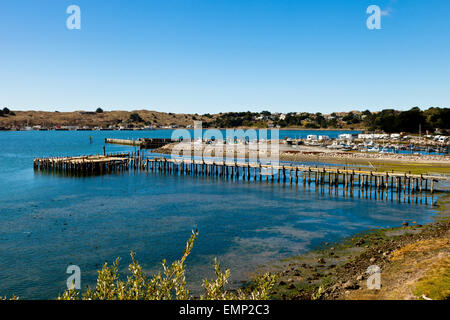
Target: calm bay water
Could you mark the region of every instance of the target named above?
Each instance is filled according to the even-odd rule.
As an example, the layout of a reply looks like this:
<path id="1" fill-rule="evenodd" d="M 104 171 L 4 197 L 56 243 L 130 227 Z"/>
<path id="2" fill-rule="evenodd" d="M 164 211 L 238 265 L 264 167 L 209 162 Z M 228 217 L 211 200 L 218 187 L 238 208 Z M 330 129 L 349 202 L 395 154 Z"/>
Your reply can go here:
<path id="1" fill-rule="evenodd" d="M 32 157 L 90 154 L 101 153 L 104 138 L 170 137 L 172 131 L 166 130 L 151 131 L 49 132 L 0 132 L 0 296 L 15 294 L 23 298 L 55 298 L 65 287 L 67 265 L 78 264 L 82 271 L 82 286 L 95 284 L 96 271 L 106 261 L 111 261 L 116 257 L 122 257 L 122 267 L 129 265 L 129 251 L 134 251 L 147 272 L 157 271 L 163 258 L 167 258 L 169 262 L 180 257 L 192 229 L 199 228 L 200 236 L 187 263 L 189 283 L 195 283 L 192 289 L 197 289 L 201 278 L 213 276 L 212 259 L 217 256 L 224 267 L 231 269 L 234 285 L 246 279 L 249 273 L 257 267 L 279 259 L 303 253 L 325 241 L 330 242 L 370 228 L 398 226 L 405 220 L 423 223 L 430 221 L 434 211 L 430 205 L 408 204 L 322 194 L 298 186 L 258 183 L 220 181 L 202 177 L 168 176 L 145 172 L 80 178 L 51 175 L 33 172 Z M 294 131 L 280 131 L 280 136 L 305 137 L 309 134 L 325 134 L 332 137 L 342 132 Z M 130 147 L 107 145 L 107 152 L 131 151 Z"/>

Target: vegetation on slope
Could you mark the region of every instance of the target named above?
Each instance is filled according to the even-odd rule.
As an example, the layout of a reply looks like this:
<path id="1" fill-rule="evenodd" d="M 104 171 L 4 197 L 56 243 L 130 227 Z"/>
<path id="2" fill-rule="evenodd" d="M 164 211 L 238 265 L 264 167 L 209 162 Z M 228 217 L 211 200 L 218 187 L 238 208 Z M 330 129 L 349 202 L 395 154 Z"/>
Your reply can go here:
<path id="1" fill-rule="evenodd" d="M 108 112 L 100 108 L 93 112 L 78 111 L 74 112 L 65 112 L 21 111 L 13 112 L 6 108 L 0 111 L 0 127 L 6 128 L 38 125 L 49 128 L 60 126 L 83 126 L 107 128 L 114 127 L 134 128 L 147 126 L 162 127 L 183 127 L 192 126 L 194 121 L 202 121 L 205 128 L 232 128 L 243 127 L 266 128 L 274 127 L 287 128 L 326 129 L 365 129 L 373 131 L 418 133 L 420 128 L 423 132 L 438 129 L 444 130 L 449 129 L 450 119 L 450 108 L 433 108 L 423 111 L 416 107 L 406 111 L 398 111 L 391 109 L 387 109 L 380 112 L 373 112 L 367 111 L 337 112 L 329 114 L 300 112 L 280 113 L 272 113 L 268 111 L 256 112 L 233 112 L 214 114 L 176 114 L 144 110 L 130 111 L 114 111 Z"/>

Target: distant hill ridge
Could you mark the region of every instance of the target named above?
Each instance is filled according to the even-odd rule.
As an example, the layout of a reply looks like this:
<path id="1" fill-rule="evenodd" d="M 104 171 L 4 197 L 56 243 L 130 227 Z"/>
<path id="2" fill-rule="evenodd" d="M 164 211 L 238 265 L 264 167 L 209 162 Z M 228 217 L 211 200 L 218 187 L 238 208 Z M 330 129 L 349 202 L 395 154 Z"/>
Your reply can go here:
<path id="1" fill-rule="evenodd" d="M 289 128 L 326 129 L 365 129 L 374 131 L 397 132 L 411 132 L 409 133 L 432 131 L 439 129 L 444 131 L 449 129 L 450 123 L 450 108 L 430 108 L 424 111 L 416 107 L 406 111 L 400 111 L 388 109 L 377 112 L 364 111 L 336 112 L 329 114 L 300 112 L 280 113 L 272 113 L 268 111 L 256 112 L 232 112 L 213 114 L 178 114 L 146 110 L 124 111 L 103 111 L 100 107 L 95 111 L 54 112 L 42 111 L 11 111 L 6 108 L 0 110 L 0 129 L 22 129 L 26 127 L 34 127 L 52 129 L 64 127 L 79 128 L 100 128 L 104 129 L 135 128 L 174 128 L 183 127 L 188 128 L 192 127 L 194 121 L 203 121 L 203 127 L 228 128 L 241 127 L 274 128 L 272 127 Z"/>

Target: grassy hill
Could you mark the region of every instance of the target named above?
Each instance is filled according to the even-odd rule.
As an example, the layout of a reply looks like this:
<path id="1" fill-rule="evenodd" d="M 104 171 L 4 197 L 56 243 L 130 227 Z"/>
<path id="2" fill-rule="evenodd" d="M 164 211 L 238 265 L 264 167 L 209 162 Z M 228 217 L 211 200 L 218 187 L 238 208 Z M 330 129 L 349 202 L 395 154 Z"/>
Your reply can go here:
<path id="1" fill-rule="evenodd" d="M 109 126 L 140 127 L 149 126 L 183 126 L 192 125 L 194 120 L 207 121 L 207 117 L 191 114 L 176 114 L 152 111 L 145 110 L 129 111 L 93 112 L 78 111 L 72 112 L 56 112 L 34 111 L 14 111 L 15 115 L 5 115 L 0 118 L 0 127 L 11 127 L 40 126 L 50 128 L 61 126 L 83 126 L 107 128 Z"/>

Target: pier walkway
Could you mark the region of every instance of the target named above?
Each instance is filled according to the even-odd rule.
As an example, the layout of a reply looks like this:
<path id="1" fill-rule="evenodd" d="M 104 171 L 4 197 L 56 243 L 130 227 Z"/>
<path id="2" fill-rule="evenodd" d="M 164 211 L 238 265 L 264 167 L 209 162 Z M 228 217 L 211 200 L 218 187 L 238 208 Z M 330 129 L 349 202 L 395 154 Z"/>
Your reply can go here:
<path id="1" fill-rule="evenodd" d="M 34 170 L 58 171 L 68 173 L 82 173 L 86 174 L 93 173 L 100 174 L 128 170 L 130 153 L 119 153 L 115 154 L 81 156 L 73 157 L 63 157 L 41 158 L 34 158 Z"/>
<path id="2" fill-rule="evenodd" d="M 76 173 L 89 174 L 104 174 L 132 170 L 158 172 L 179 175 L 206 176 L 234 180 L 276 182 L 286 184 L 300 184 L 309 185 L 313 183 L 317 186 L 336 188 L 342 187 L 346 189 L 361 188 L 370 188 L 408 194 L 435 191 L 435 182 L 450 181 L 450 177 L 446 176 L 423 175 L 395 172 L 383 172 L 355 169 L 331 167 L 315 167 L 299 165 L 275 165 L 238 161 L 232 162 L 208 160 L 198 160 L 190 158 L 173 159 L 161 157 L 155 158 L 141 157 L 139 150 L 131 153 L 54 158 L 34 158 L 34 170 L 53 171 L 58 171 L 70 174 Z"/>
<path id="3" fill-rule="evenodd" d="M 108 144 L 112 144 L 127 145 L 139 147 L 143 149 L 156 149 L 164 146 L 173 142 L 175 142 L 171 139 L 159 138 L 142 138 L 137 140 L 123 139 L 119 139 L 105 138 L 105 143 Z"/>

